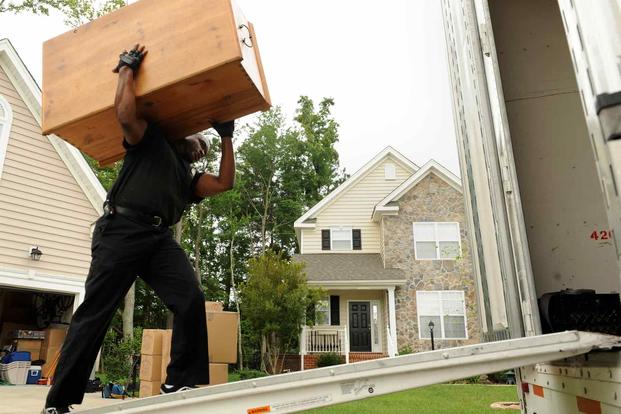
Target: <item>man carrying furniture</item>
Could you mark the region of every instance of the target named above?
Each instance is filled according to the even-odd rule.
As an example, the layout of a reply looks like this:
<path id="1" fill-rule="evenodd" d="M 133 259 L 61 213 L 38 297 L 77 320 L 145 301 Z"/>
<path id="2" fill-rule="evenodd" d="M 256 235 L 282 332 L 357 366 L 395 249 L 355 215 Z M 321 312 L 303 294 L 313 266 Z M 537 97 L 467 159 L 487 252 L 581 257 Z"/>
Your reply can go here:
<path id="1" fill-rule="evenodd" d="M 208 141 L 199 134 L 176 140 L 169 139 L 162 134 L 154 120 L 144 120 L 137 111 L 134 84 L 134 79 L 147 52 L 144 46 L 137 45 L 129 52 L 123 52 L 114 71 L 119 75 L 115 101 L 116 114 L 123 131 L 126 153 L 120 174 L 109 193 L 104 207 L 105 213 L 96 223 L 92 243 L 92 261 L 85 287 L 85 300 L 75 312 L 62 349 L 52 388 L 48 394 L 44 414 L 68 413 L 70 404 L 81 404 L 89 375 L 115 311 L 138 276 L 150 285 L 174 315 L 171 357 L 166 380 L 161 389 L 162 393 L 181 391 L 209 382 L 209 366 L 204 296 L 186 254 L 175 240 L 169 227 L 178 222 L 188 205 L 233 188 L 235 168 L 232 140 L 234 121 L 213 125 L 221 137 L 222 154 L 218 176 L 194 171 L 190 165 L 206 155 L 209 149 Z"/>

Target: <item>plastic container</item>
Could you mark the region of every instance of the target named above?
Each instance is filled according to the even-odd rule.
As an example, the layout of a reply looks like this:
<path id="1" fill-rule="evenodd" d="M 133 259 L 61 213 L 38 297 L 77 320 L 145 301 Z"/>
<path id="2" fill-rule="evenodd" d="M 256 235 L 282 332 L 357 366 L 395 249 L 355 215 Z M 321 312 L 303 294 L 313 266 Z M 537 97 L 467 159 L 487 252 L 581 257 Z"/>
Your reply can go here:
<path id="1" fill-rule="evenodd" d="M 13 352 L 3 357 L 1 362 L 4 364 L 9 364 L 14 362 L 23 361 L 27 361 L 27 362 L 31 361 L 31 353 L 27 351 L 16 351 L 18 352 Z"/>
<path id="2" fill-rule="evenodd" d="M 7 364 L 0 364 L 0 376 L 3 380 L 15 385 L 25 385 L 27 381 L 28 377 L 28 372 L 31 365 L 30 361 L 18 361 Z"/>
<path id="3" fill-rule="evenodd" d="M 26 384 L 38 384 L 39 379 L 41 379 L 41 366 L 31 366 L 28 370 Z"/>

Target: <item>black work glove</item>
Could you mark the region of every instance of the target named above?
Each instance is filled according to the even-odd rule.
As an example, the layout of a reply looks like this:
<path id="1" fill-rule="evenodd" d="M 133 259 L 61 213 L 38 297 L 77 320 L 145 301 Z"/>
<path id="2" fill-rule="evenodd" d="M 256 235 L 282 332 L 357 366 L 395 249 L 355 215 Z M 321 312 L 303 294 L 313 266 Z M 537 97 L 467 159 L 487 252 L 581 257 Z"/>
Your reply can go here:
<path id="1" fill-rule="evenodd" d="M 222 123 L 213 123 L 212 126 L 216 131 L 222 138 L 227 137 L 233 137 L 233 135 L 235 127 L 235 121 L 233 120 L 234 121 L 230 121 Z"/>
<path id="2" fill-rule="evenodd" d="M 145 50 L 145 46 L 141 46 L 138 44 L 136 44 L 133 49 L 128 52 L 126 51 L 122 52 L 119 56 L 119 62 L 113 70 L 114 73 L 118 73 L 121 67 L 126 66 L 132 69 L 134 73 L 137 71 L 147 53 L 147 50 Z"/>

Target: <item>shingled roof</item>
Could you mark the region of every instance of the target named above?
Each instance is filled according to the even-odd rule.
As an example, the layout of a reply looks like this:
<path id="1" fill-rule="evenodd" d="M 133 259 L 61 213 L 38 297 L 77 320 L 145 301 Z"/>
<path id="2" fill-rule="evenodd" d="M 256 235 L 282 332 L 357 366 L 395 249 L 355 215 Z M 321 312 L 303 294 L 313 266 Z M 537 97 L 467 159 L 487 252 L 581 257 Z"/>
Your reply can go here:
<path id="1" fill-rule="evenodd" d="M 379 254 L 358 253 L 354 254 L 350 253 L 336 253 L 334 254 L 302 254 L 294 255 L 293 260 L 306 264 L 305 273 L 306 271 L 308 281 L 318 282 L 324 281 L 405 281 L 405 274 L 401 269 L 389 268 L 384 268 Z"/>

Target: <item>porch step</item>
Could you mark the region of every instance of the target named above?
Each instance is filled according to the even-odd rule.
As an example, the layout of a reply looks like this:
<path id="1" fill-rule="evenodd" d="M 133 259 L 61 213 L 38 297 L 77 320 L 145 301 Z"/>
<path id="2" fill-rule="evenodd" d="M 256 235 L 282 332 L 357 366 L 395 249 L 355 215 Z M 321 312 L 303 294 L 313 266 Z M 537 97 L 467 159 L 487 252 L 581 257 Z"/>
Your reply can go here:
<path id="1" fill-rule="evenodd" d="M 379 352 L 350 352 L 349 359 L 350 363 L 357 362 L 366 361 L 384 358 L 386 358 L 389 356 L 387 354 Z"/>

